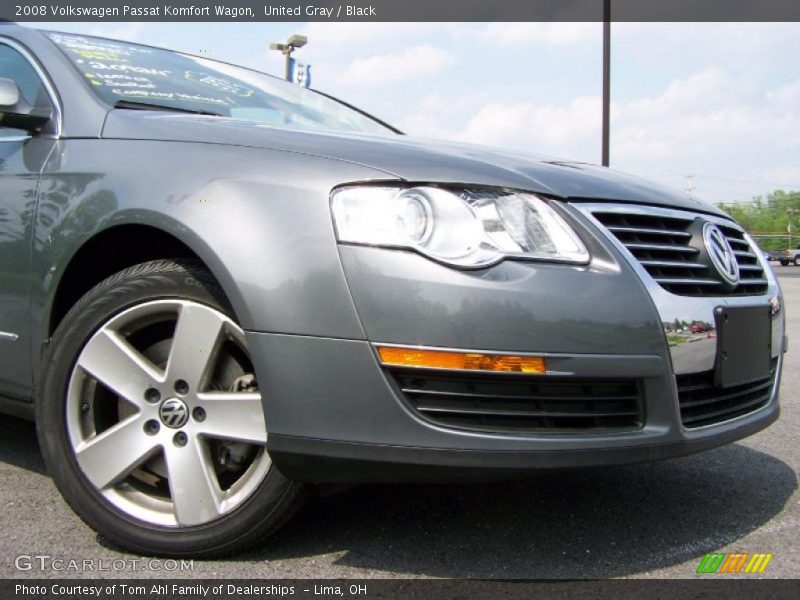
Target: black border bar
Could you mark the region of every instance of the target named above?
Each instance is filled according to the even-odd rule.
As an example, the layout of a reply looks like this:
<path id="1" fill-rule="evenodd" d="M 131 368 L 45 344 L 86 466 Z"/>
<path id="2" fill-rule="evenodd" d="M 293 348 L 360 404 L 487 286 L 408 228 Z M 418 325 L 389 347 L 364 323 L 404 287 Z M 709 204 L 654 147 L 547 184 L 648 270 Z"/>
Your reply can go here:
<path id="1" fill-rule="evenodd" d="M 734 600 L 793 600 L 800 597 L 800 580 L 759 580 L 743 575 L 738 578 L 724 579 L 714 575 L 699 575 L 692 579 L 668 580 L 556 580 L 540 581 L 417 579 L 247 580 L 199 579 L 168 580 L 164 579 L 74 579 L 70 580 L 22 579 L 0 581 L 0 596 L 5 600 L 31 599 L 54 600 L 224 600 L 304 599 L 325 600 L 415 599 L 436 600 L 442 599 L 536 600 L 586 600 L 658 598 L 673 600 L 705 599 Z"/>
<path id="2" fill-rule="evenodd" d="M 4 0 L 0 5 L 0 19 L 21 22 L 50 21 L 127 22 L 134 21 L 167 22 L 171 21 L 252 22 L 326 21 L 399 22 L 599 22 L 604 20 L 604 0 L 280 0 Z M 612 22 L 761 22 L 800 21 L 800 0 L 610 0 Z M 221 9 L 231 9 L 229 14 Z"/>

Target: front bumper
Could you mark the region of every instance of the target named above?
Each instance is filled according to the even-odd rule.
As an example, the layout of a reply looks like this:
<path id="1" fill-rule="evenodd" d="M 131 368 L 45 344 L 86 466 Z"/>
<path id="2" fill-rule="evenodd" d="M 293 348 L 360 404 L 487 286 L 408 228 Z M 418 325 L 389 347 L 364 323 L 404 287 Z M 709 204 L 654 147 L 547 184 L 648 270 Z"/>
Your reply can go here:
<path id="1" fill-rule="evenodd" d="M 769 426 L 778 416 L 777 390 L 765 408 L 720 425 L 692 431 L 681 427 L 674 380 L 658 357 L 574 357 L 574 373 L 586 376 L 621 373 L 642 377 L 645 387 L 647 421 L 643 428 L 634 432 L 599 434 L 504 435 L 461 431 L 436 426 L 417 416 L 399 397 L 396 389 L 378 365 L 373 346 L 367 342 L 272 334 L 249 334 L 249 342 L 254 356 L 270 357 L 270 379 L 259 381 L 263 396 L 267 399 L 268 448 L 276 467 L 293 479 L 315 482 L 412 481 L 446 481 L 502 478 L 545 469 L 598 466 L 655 460 L 685 455 L 735 441 Z"/>
<path id="2" fill-rule="evenodd" d="M 772 318 L 774 380 L 767 402 L 751 411 L 712 425 L 688 429 L 682 423 L 676 374 L 706 371 L 713 366 L 714 338 L 692 345 L 693 359 L 689 363 L 668 342 L 663 326 L 674 318 L 712 322 L 714 306 L 767 304 L 781 293 L 769 267 L 764 268 L 770 282 L 764 294 L 742 297 L 682 297 L 663 291 L 592 218 L 590 210 L 567 207 L 570 219 L 582 230 L 594 260 L 584 268 L 507 261 L 484 271 L 466 272 L 449 269 L 411 253 L 356 247 L 339 248 L 349 288 L 368 340 L 351 340 L 252 332 L 247 334 L 265 404 L 269 432 L 268 449 L 277 468 L 293 479 L 316 482 L 459 480 L 511 477 L 542 469 L 600 466 L 647 461 L 680 456 L 726 444 L 760 431 L 779 417 L 778 394 L 784 342 L 783 313 Z M 637 427 L 618 430 L 522 431 L 479 430 L 445 426 L 426 418 L 411 406 L 395 380 L 380 364 L 374 347 L 378 343 L 546 355 L 549 369 L 562 379 L 589 380 L 619 378 L 636 381 L 641 391 L 641 424 Z"/>

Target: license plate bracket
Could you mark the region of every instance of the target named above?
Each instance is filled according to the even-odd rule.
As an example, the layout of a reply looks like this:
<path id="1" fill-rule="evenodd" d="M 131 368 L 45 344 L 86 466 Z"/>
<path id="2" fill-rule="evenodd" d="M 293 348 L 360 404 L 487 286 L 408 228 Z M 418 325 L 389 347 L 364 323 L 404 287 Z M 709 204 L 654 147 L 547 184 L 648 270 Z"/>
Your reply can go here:
<path id="1" fill-rule="evenodd" d="M 765 305 L 740 307 L 718 306 L 714 311 L 716 324 L 717 346 L 715 369 L 715 384 L 719 387 L 726 388 L 768 378 L 771 367 L 771 332 L 771 306 Z"/>

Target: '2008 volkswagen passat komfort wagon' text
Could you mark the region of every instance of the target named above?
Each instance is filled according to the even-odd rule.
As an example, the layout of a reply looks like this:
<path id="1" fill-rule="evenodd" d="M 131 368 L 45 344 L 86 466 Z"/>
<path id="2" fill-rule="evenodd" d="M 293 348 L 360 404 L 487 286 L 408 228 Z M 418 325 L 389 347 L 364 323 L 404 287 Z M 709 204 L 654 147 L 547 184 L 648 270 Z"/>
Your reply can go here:
<path id="1" fill-rule="evenodd" d="M 244 68 L 147 46 L 4 24 L 0 34 L 0 409 L 35 418 L 47 466 L 66 501 L 93 529 L 134 551 L 176 556 L 211 556 L 234 552 L 265 537 L 295 513 L 312 485 L 329 482 L 408 481 L 514 477 L 538 470 L 618 464 L 679 456 L 732 442 L 769 426 L 779 415 L 777 396 L 785 341 L 781 291 L 762 253 L 739 225 L 717 209 L 682 194 L 598 167 L 470 146 L 414 139 L 334 98 Z"/>

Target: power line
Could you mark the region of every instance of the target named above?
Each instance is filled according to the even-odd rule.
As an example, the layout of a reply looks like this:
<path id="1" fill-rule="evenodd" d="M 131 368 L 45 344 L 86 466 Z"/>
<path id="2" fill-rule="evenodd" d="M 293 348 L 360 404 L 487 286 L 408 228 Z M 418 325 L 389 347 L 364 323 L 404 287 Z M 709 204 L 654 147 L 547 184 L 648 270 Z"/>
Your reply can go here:
<path id="1" fill-rule="evenodd" d="M 643 176 L 657 178 L 666 178 L 675 179 L 680 178 L 685 180 L 697 178 L 707 179 L 711 179 L 719 181 L 737 183 L 751 183 L 780 188 L 787 188 L 800 189 L 800 182 L 791 183 L 780 183 L 761 180 L 751 180 L 745 179 L 729 178 L 711 175 L 697 174 L 688 175 L 678 174 L 647 174 L 639 173 Z"/>
<path id="2" fill-rule="evenodd" d="M 728 178 L 708 175 L 694 175 L 697 177 L 722 181 L 728 181 L 738 183 L 754 183 L 772 186 L 783 187 L 793 187 L 800 188 L 800 183 L 793 183 L 793 184 L 769 182 L 761 180 L 752 180 Z"/>
<path id="3" fill-rule="evenodd" d="M 738 200 L 724 201 L 718 202 L 715 204 L 727 206 L 752 205 L 762 205 L 767 206 L 772 202 L 766 198 L 759 198 L 761 199 L 749 200 Z"/>

